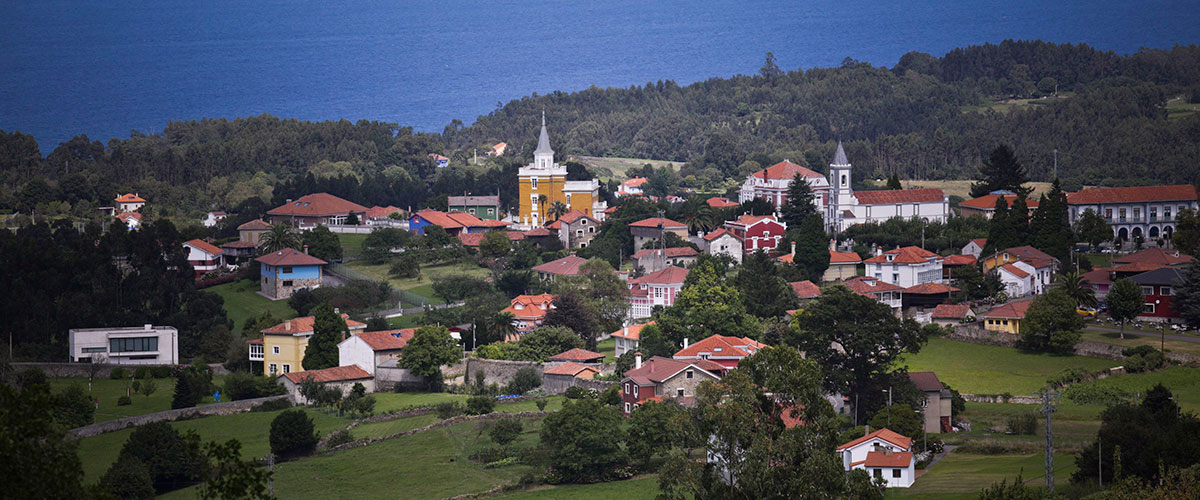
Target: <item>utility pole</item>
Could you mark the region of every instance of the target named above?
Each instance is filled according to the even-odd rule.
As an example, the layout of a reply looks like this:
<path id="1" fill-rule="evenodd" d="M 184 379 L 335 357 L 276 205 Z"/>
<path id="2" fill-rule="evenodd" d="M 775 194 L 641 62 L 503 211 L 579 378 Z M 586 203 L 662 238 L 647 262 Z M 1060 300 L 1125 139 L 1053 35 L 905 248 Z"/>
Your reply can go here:
<path id="1" fill-rule="evenodd" d="M 275 467 L 275 457 L 273 453 L 268 453 L 266 457 L 267 461 L 268 471 L 268 498 L 275 498 L 274 492 L 273 481 L 273 474 Z"/>
<path id="2" fill-rule="evenodd" d="M 1101 488 L 1103 488 L 1103 469 L 1102 464 L 1103 460 L 1102 443 L 1102 437 L 1099 433 L 1097 436 L 1097 445 L 1098 467 L 1098 483 Z"/>
<path id="3" fill-rule="evenodd" d="M 1042 407 L 1039 412 L 1045 414 L 1045 466 L 1046 488 L 1047 492 L 1052 493 L 1054 488 L 1053 471 L 1053 445 L 1052 422 L 1052 414 L 1057 410 L 1052 401 L 1060 394 L 1056 392 L 1047 390 L 1046 392 L 1038 392 L 1034 394 L 1042 397 L 1043 401 Z"/>
<path id="4" fill-rule="evenodd" d="M 1054 178 L 1056 179 L 1058 178 L 1057 171 L 1057 156 L 1058 152 L 1056 148 L 1053 150 L 1054 156 Z"/>

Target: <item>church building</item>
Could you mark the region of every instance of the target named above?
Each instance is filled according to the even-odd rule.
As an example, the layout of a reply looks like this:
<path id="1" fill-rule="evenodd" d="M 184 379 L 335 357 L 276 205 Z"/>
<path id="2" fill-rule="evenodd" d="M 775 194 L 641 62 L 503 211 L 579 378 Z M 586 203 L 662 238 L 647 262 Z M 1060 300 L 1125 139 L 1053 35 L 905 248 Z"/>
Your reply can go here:
<path id="1" fill-rule="evenodd" d="M 598 178 L 581 181 L 567 181 L 567 168 L 554 162 L 554 151 L 551 149 L 544 113 L 538 143 L 532 164 L 519 169 L 519 190 L 518 225 L 526 229 L 540 226 L 555 218 L 550 215 L 550 210 L 556 202 L 562 202 L 568 210 L 576 210 L 597 220 L 603 220 L 607 203 L 600 198 Z"/>

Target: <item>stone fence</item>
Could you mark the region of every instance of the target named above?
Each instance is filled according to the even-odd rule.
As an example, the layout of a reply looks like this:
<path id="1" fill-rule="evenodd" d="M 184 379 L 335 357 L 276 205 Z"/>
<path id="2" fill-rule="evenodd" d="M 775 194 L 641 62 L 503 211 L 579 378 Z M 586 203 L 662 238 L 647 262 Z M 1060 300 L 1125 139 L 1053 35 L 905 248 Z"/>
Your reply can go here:
<path id="1" fill-rule="evenodd" d="M 253 407 L 265 402 L 281 399 L 287 399 L 286 395 L 274 396 L 235 401 L 226 403 L 218 403 L 188 408 L 177 409 L 154 413 L 123 418 L 89 425 L 69 430 L 70 434 L 78 438 L 90 437 L 131 427 L 162 421 L 172 421 L 184 419 L 189 419 L 201 416 L 226 415 L 251 411 Z"/>
<path id="2" fill-rule="evenodd" d="M 321 451 L 316 455 L 324 455 L 336 452 L 365 446 L 383 441 L 412 435 L 439 428 L 466 422 L 512 418 L 539 417 L 546 416 L 552 413 L 547 411 L 535 411 L 533 412 L 501 413 L 492 413 L 481 415 L 462 415 L 439 421 L 424 427 L 387 436 L 361 439 Z"/>
<path id="3" fill-rule="evenodd" d="M 508 384 L 513 378 L 518 370 L 527 367 L 535 368 L 540 378 L 547 366 L 542 363 L 527 361 L 494 360 L 471 357 L 466 359 L 464 372 L 465 380 L 471 383 L 475 382 L 476 373 L 480 371 L 484 372 L 484 384 L 495 383 L 500 386 Z"/>

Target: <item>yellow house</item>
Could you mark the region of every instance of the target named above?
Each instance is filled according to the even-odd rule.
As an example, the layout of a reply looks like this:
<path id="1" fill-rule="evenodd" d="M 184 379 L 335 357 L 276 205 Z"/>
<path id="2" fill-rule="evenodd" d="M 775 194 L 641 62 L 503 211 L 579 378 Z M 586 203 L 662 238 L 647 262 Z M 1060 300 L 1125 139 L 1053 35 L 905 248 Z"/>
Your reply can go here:
<path id="1" fill-rule="evenodd" d="M 599 182 L 596 178 L 584 181 L 567 181 L 567 167 L 554 163 L 553 159 L 554 151 L 551 149 L 544 114 L 537 148 L 534 152 L 534 160 L 532 164 L 519 169 L 518 225 L 526 227 L 542 226 L 549 220 L 555 219 L 549 213 L 556 202 L 564 203 L 568 211 L 574 209 L 599 220 L 603 220 L 603 212 L 607 207 L 606 202 L 600 200 L 599 191 Z"/>
<path id="2" fill-rule="evenodd" d="M 1024 300 L 1017 302 L 1011 302 L 1003 304 L 994 308 L 983 315 L 984 328 L 989 331 L 994 331 L 1015 334 L 1019 334 L 1021 321 L 1023 320 L 1032 300 Z"/>
<path id="3" fill-rule="evenodd" d="M 262 362 L 264 375 L 274 376 L 297 371 L 303 371 L 302 362 L 309 339 L 313 335 L 314 316 L 308 316 L 289 320 L 262 331 L 263 338 L 249 341 L 249 358 L 251 362 Z M 349 319 L 348 315 L 342 314 L 351 335 L 357 335 L 365 330 L 365 324 Z"/>

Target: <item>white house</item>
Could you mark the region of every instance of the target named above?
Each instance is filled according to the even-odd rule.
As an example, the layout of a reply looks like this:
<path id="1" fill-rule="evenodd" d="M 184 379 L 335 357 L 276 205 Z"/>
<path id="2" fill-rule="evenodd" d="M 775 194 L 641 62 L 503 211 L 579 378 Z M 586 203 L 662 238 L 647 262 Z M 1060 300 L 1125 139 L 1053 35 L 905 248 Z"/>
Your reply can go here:
<path id="1" fill-rule="evenodd" d="M 977 238 L 971 240 L 962 248 L 960 253 L 963 255 L 972 255 L 978 259 L 986 246 L 987 242 L 987 238 Z"/>
<path id="2" fill-rule="evenodd" d="M 115 218 L 126 225 L 129 230 L 136 230 L 140 228 L 143 216 L 137 212 L 122 212 L 115 216 Z"/>
<path id="3" fill-rule="evenodd" d="M 122 195 L 118 195 L 114 200 L 117 212 L 121 213 L 126 212 L 136 212 L 146 204 L 146 200 L 142 199 L 137 193 L 127 193 Z"/>
<path id="4" fill-rule="evenodd" d="M 416 328 L 368 332 L 350 336 L 338 344 L 339 360 L 339 366 L 357 365 L 372 375 L 376 375 L 377 368 L 389 362 L 398 360 L 401 352 L 415 333 Z"/>
<path id="5" fill-rule="evenodd" d="M 209 211 L 206 215 L 202 222 L 205 227 L 213 227 L 220 221 L 227 217 L 229 215 L 225 212 L 221 211 Z"/>
<path id="6" fill-rule="evenodd" d="M 139 327 L 85 328 L 69 330 L 69 348 L 71 362 L 102 362 L 112 364 L 157 365 L 177 364 L 179 360 L 178 355 L 178 331 L 175 327 L 146 325 Z"/>
<path id="7" fill-rule="evenodd" d="M 701 238 L 703 251 L 712 255 L 726 255 L 733 259 L 736 264 L 741 264 L 743 257 L 743 240 L 738 236 L 726 228 L 721 228 L 706 234 Z"/>
<path id="8" fill-rule="evenodd" d="M 1028 293 L 1039 294 L 1044 293 L 1049 286 L 1059 266 L 1059 260 L 1031 246 L 1021 246 L 1003 250 L 988 256 L 984 256 L 982 264 L 985 271 L 989 271 L 998 266 L 1002 267 L 1007 264 L 1021 262 L 1028 266 L 1020 268 L 1032 273 L 1031 287 Z"/>
<path id="9" fill-rule="evenodd" d="M 802 175 L 808 183 L 814 195 L 814 200 L 819 210 L 823 210 L 830 195 L 830 183 L 822 174 L 794 163 L 787 159 L 763 170 L 758 171 L 749 175 L 739 191 L 739 201 L 743 203 L 755 199 L 763 199 L 773 204 L 778 212 L 787 201 L 787 193 L 793 180 L 797 174 Z"/>
<path id="10" fill-rule="evenodd" d="M 867 276 L 874 277 L 884 282 L 906 288 L 925 283 L 941 283 L 943 272 L 942 268 L 943 258 L 938 255 L 915 246 L 910 246 L 891 250 L 865 260 L 865 272 Z"/>
<path id="11" fill-rule="evenodd" d="M 996 268 L 999 277 L 1005 288 L 1005 293 L 1010 297 L 1020 297 L 1035 293 L 1035 281 L 1036 271 L 1031 265 L 1021 261 L 1015 261 Z"/>
<path id="12" fill-rule="evenodd" d="M 617 197 L 630 196 L 639 196 L 644 194 L 642 186 L 649 180 L 644 177 L 637 177 L 625 181 L 620 184 L 617 191 L 613 194 Z"/>
<path id="13" fill-rule="evenodd" d="M 210 272 L 215 271 L 223 267 L 224 263 L 224 250 L 200 239 L 194 239 L 183 243 L 184 248 L 188 253 L 187 259 L 194 269 L 196 277 L 198 278 Z"/>
<path id="14" fill-rule="evenodd" d="M 1087 210 L 1091 210 L 1105 218 L 1114 232 L 1114 237 L 1127 242 L 1141 236 L 1150 242 L 1161 238 L 1169 240 L 1176 227 L 1176 217 L 1182 209 L 1189 208 L 1195 210 L 1200 207 L 1196 187 L 1191 185 L 1152 186 L 1109 188 L 1088 188 L 1067 195 L 1068 213 L 1071 225 L 1075 225 Z"/>
<path id="15" fill-rule="evenodd" d="M 843 284 L 848 287 L 857 294 L 872 298 L 888 306 L 893 309 L 893 313 L 899 315 L 901 312 L 903 301 L 903 287 L 891 284 L 872 276 L 859 276 L 846 280 Z"/>
<path id="16" fill-rule="evenodd" d="M 640 333 L 643 328 L 648 324 L 652 324 L 655 322 L 651 321 L 644 324 L 633 324 L 626 326 L 619 330 L 611 333 L 610 335 L 615 341 L 615 357 L 619 357 L 626 352 L 634 351 L 635 352 L 639 349 Z"/>
<path id="17" fill-rule="evenodd" d="M 845 470 L 864 469 L 874 478 L 885 480 L 887 487 L 895 487 L 906 488 L 911 486 L 915 480 L 915 470 L 913 456 L 911 451 L 912 439 L 885 428 L 884 428 L 839 446 L 836 451 L 841 459 Z"/>
<path id="18" fill-rule="evenodd" d="M 688 274 L 688 270 L 677 266 L 670 266 L 659 271 L 628 281 L 631 288 L 629 318 L 634 319 L 650 317 L 654 306 L 671 307 Z"/>

